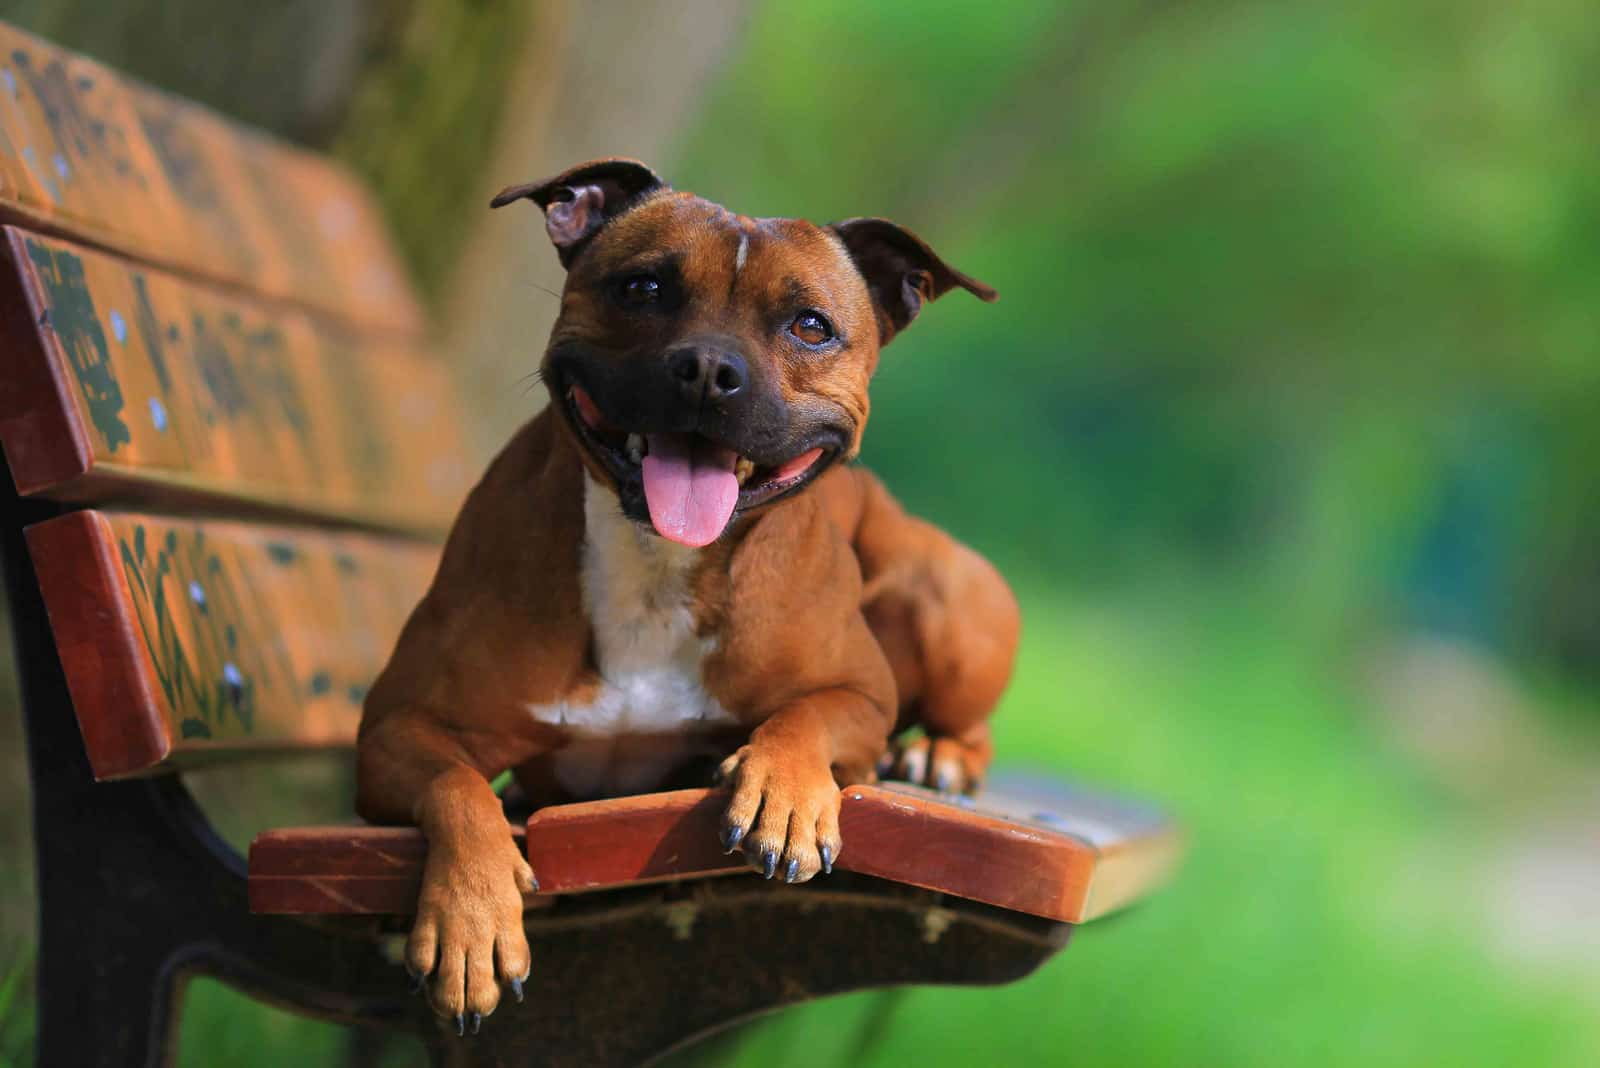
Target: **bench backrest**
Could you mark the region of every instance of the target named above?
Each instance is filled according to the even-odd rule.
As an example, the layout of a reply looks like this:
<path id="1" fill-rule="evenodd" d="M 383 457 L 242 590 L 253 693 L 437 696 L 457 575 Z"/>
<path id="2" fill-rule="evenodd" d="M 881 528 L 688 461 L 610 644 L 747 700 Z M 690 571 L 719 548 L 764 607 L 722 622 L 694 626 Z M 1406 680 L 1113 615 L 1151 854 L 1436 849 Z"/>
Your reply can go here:
<path id="1" fill-rule="evenodd" d="M 0 443 L 19 493 L 84 507 L 31 526 L 26 536 L 95 775 L 115 778 L 276 750 L 352 745 L 363 695 L 431 574 L 440 540 L 478 464 L 467 452 L 451 368 L 427 354 L 422 313 L 373 204 L 353 178 L 330 162 L 257 134 L 0 24 Z"/>

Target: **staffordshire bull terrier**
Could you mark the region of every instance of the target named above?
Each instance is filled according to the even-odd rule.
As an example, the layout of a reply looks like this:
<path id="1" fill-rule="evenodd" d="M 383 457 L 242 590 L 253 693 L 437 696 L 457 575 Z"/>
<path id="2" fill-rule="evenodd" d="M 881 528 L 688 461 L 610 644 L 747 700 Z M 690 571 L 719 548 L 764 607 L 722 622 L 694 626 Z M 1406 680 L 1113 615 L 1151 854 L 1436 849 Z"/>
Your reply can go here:
<path id="1" fill-rule="evenodd" d="M 853 466 L 869 413 L 868 386 L 883 347 L 914 320 L 923 304 L 959 287 L 989 302 L 995 291 L 948 265 L 915 235 L 884 219 L 858 218 L 821 227 L 799 219 L 746 217 L 669 186 L 635 160 L 604 159 L 498 194 L 494 208 L 527 198 L 539 206 L 567 279 L 540 371 L 551 402 L 509 442 L 464 504 L 433 580 L 366 701 L 358 748 L 358 810 L 368 821 L 419 825 L 430 845 L 406 961 L 439 1012 L 474 1031 L 508 985 L 519 999 L 531 963 L 521 915 L 536 876 L 516 847 L 491 779 L 508 768 L 534 805 L 701 783 L 713 767 L 729 790 L 722 841 L 767 877 L 801 883 L 829 870 L 840 854 L 840 787 L 891 773 L 947 791 L 974 791 L 991 757 L 988 717 L 1008 680 L 1018 635 L 1018 610 L 1008 586 L 987 562 L 934 527 L 905 513 L 871 473 Z M 921 734 L 890 749 L 890 738 L 916 726 Z"/>

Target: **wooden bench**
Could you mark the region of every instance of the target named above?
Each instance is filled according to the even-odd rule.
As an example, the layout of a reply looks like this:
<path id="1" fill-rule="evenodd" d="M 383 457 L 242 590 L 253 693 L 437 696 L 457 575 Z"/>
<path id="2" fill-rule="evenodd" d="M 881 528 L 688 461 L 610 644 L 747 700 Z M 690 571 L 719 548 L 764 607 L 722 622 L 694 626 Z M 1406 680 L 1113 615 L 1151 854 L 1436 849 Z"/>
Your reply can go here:
<path id="1" fill-rule="evenodd" d="M 444 530 L 483 458 L 469 454 L 450 365 L 428 354 L 422 315 L 367 194 L 343 171 L 0 24 L 0 440 L 7 467 L 0 524 L 33 780 L 40 924 L 39 1064 L 160 1064 L 170 1048 L 183 978 L 206 973 L 263 998 L 325 1019 L 414 1031 L 440 1063 L 631 1064 L 772 1007 L 827 993 L 902 983 L 999 983 L 1027 974 L 1063 944 L 1071 927 L 1147 892 L 1174 858 L 1176 835 L 1159 813 L 1033 780 L 1002 780 L 975 804 L 892 784 L 846 791 L 840 872 L 802 887 L 742 875 L 716 845 L 714 792 L 693 790 L 544 809 L 527 817 L 507 807 L 542 883 L 527 912 L 535 965 L 525 1004 L 505 1006 L 465 1043 L 444 1032 L 409 986 L 393 950 L 413 906 L 426 844 L 414 830 L 341 823 L 267 831 L 244 859 L 221 839 L 184 784 L 184 770 L 352 747 L 364 693 L 431 574 Z"/>

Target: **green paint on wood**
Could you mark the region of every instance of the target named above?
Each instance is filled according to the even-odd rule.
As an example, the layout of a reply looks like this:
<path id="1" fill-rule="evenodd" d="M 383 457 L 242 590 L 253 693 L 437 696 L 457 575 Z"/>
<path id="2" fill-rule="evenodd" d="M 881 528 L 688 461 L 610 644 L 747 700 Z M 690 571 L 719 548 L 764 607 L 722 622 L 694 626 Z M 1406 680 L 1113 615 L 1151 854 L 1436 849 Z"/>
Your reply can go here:
<path id="1" fill-rule="evenodd" d="M 260 683 L 257 674 L 265 664 L 257 657 L 236 657 L 233 622 L 246 618 L 244 608 L 218 557 L 206 551 L 203 531 L 181 541 L 175 531 L 168 531 L 161 548 L 151 557 L 143 524 L 135 526 L 130 540 L 119 540 L 119 554 L 133 602 L 135 619 L 168 708 L 178 719 L 182 737 L 212 737 L 220 732 L 248 736 L 253 733 Z M 176 624 L 177 612 L 187 612 L 191 636 L 186 643 Z M 169 587 L 182 592 L 176 599 L 168 596 Z M 193 596 L 196 585 L 203 591 L 203 601 Z"/>
<path id="2" fill-rule="evenodd" d="M 146 278 L 143 272 L 136 271 L 131 275 L 135 294 L 135 320 L 144 346 L 164 397 L 169 396 L 172 385 L 161 326 L 149 298 Z"/>
<path id="3" fill-rule="evenodd" d="M 44 288 L 49 328 L 55 332 L 73 373 L 92 422 L 111 454 L 132 439 L 122 416 L 124 401 L 122 390 L 112 370 L 107 339 L 89 291 L 82 260 L 70 251 L 56 249 L 28 240 L 28 255 Z"/>

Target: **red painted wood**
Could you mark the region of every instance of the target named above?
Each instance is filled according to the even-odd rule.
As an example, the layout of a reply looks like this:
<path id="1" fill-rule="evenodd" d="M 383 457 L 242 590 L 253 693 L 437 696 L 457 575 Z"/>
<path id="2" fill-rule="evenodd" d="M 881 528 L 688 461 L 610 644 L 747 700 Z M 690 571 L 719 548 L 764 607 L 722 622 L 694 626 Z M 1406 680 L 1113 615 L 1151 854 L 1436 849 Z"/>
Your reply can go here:
<path id="1" fill-rule="evenodd" d="M 91 511 L 64 515 L 28 531 L 29 548 L 91 764 L 97 778 L 115 777 L 154 767 L 165 759 L 172 749 L 171 731 L 160 709 L 158 690 L 145 660 L 137 654 L 141 647 L 129 606 L 131 600 L 122 571 L 114 557 L 114 543 L 103 517 Z"/>
<path id="2" fill-rule="evenodd" d="M 401 627 L 432 573 L 437 554 L 433 547 L 405 539 L 336 530 L 169 518 L 122 512 L 81 511 L 37 523 L 25 532 L 91 766 L 97 778 L 107 779 L 295 750 L 353 747 L 366 687 L 376 677 Z"/>
<path id="3" fill-rule="evenodd" d="M 1148 892 L 1164 877 L 1180 845 L 1177 831 L 1162 817 L 1093 795 L 1056 793 L 1040 798 L 997 793 L 974 804 L 944 799 L 918 787 L 859 786 L 846 790 L 840 818 L 845 848 L 835 867 L 1064 922 L 1085 922 Z M 528 820 L 525 847 L 540 883 L 539 901 L 561 895 L 667 881 L 750 873 L 741 858 L 723 855 L 717 837 L 726 793 L 710 790 L 684 790 L 545 808 Z M 251 850 L 251 909 L 260 912 L 411 912 L 426 850 L 420 834 L 412 829 L 350 827 L 281 829 L 260 836 Z M 826 887 L 826 875 L 812 885 Z"/>
<path id="4" fill-rule="evenodd" d="M 289 828 L 265 832 L 252 843 L 249 858 L 248 898 L 252 912 L 280 914 L 408 914 L 414 909 L 427 848 L 421 834 L 413 828 L 353 826 L 345 827 Z M 524 832 L 522 827 L 508 824 L 508 830 L 520 843 Z"/>
<path id="5" fill-rule="evenodd" d="M 717 838 L 726 795 L 718 790 L 692 789 L 549 807 L 536 812 L 528 821 L 528 854 L 543 892 L 562 893 L 746 870 L 742 857 L 725 855 Z"/>
<path id="6" fill-rule="evenodd" d="M 34 274 L 16 253 L 9 239 L 0 244 L 0 383 L 0 437 L 18 492 L 30 493 L 47 486 L 65 484 L 87 473 L 92 461 L 92 449 L 70 393 L 67 371 L 61 361 L 51 358 L 45 347 L 45 331 L 38 325 L 46 310 Z"/>

